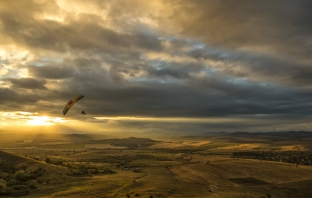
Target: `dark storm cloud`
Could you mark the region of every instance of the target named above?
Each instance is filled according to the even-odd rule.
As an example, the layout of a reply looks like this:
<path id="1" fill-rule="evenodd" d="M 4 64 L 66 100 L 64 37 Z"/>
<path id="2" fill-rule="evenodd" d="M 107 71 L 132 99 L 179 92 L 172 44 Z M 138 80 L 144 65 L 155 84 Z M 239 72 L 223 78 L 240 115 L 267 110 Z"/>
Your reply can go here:
<path id="1" fill-rule="evenodd" d="M 243 123 L 236 120 L 229 120 L 222 122 L 215 122 L 212 120 L 208 123 L 203 120 L 191 121 L 187 122 L 183 121 L 177 121 L 175 122 L 162 120 L 152 121 L 144 121 L 122 120 L 118 120 L 115 124 L 119 126 L 123 126 L 124 128 L 133 129 L 138 131 L 144 129 L 143 131 L 148 133 L 149 135 L 153 134 L 154 135 L 165 136 L 178 134 L 181 135 L 186 134 L 190 134 L 197 135 L 201 133 L 205 134 L 208 132 L 216 132 L 225 131 L 229 132 L 244 131 L 252 132 L 267 131 L 278 131 L 277 127 L 284 127 L 288 125 L 296 124 L 297 120 L 291 119 L 275 120 L 273 121 L 268 118 L 265 118 L 261 121 L 254 119 L 245 119 Z M 262 124 L 265 120 L 266 125 Z M 285 125 L 285 120 L 288 122 Z"/>
<path id="2" fill-rule="evenodd" d="M 47 19 L 37 20 L 34 15 L 41 11 L 41 9 L 27 12 L 16 13 L 16 10 L 10 9 L 12 5 L 9 6 L 4 8 L 4 11 L 0 13 L 1 26 L 1 34 L 5 35 L 12 39 L 17 43 L 26 46 L 30 49 L 42 49 L 53 50 L 63 52 L 67 50 L 95 50 L 104 52 L 108 52 L 115 48 L 136 48 L 147 50 L 155 50 L 159 51 L 162 47 L 159 38 L 139 30 L 132 32 L 119 33 L 111 29 L 101 26 L 106 22 L 96 15 L 85 14 L 81 14 L 76 18 L 67 17 L 65 24 Z"/>
<path id="3" fill-rule="evenodd" d="M 42 80 L 38 80 L 31 78 L 21 78 L 17 79 L 11 78 L 5 79 L 13 84 L 13 88 L 17 88 L 32 89 L 46 89 L 46 87 L 44 85 L 47 83 L 46 80 L 40 79 Z"/>
<path id="4" fill-rule="evenodd" d="M 4 88 L 0 88 L 0 99 L 1 109 L 2 111 L 9 110 L 20 111 L 24 110 L 24 106 L 27 105 L 35 105 L 39 100 L 38 94 L 19 92 L 17 92 L 10 89 Z"/>
<path id="5" fill-rule="evenodd" d="M 245 61 L 250 64 L 250 68 L 260 72 L 264 71 L 268 74 L 273 73 L 269 78 L 274 78 L 275 74 L 279 74 L 279 78 L 297 83 L 302 83 L 308 81 L 305 75 L 296 75 L 303 72 L 312 66 L 312 60 L 309 52 L 312 51 L 312 33 L 312 23 L 309 22 L 312 17 L 311 9 L 312 5 L 311 1 L 307 0 L 291 1 L 257 1 L 257 2 L 241 0 L 237 1 L 224 2 L 212 0 L 205 1 L 201 0 L 189 1 L 179 0 L 177 1 L 172 1 L 172 17 L 167 19 L 173 23 L 164 23 L 170 25 L 174 24 L 182 30 L 178 34 L 183 35 L 191 36 L 202 39 L 209 44 L 233 51 L 243 49 L 255 50 L 260 52 L 254 59 L 247 54 L 243 55 L 240 51 L 240 61 Z M 219 54 L 209 54 L 215 58 L 220 58 Z M 223 59 L 231 61 L 232 59 L 224 56 Z M 164 20 L 161 16 L 159 20 Z M 260 54 L 265 55 L 262 58 Z"/>
<path id="6" fill-rule="evenodd" d="M 85 95 L 84 102 L 79 103 L 93 115 L 102 116 L 141 116 L 164 117 L 207 117 L 262 114 L 273 115 L 291 114 L 299 116 L 309 116 L 311 95 L 308 90 L 298 90 L 265 83 L 261 84 L 254 82 L 234 78 L 212 70 L 209 75 L 198 77 L 192 74 L 200 73 L 206 68 L 202 65 L 198 64 L 186 64 L 158 61 L 153 61 L 145 65 L 132 65 L 122 64 L 118 62 L 109 62 L 114 65 L 113 70 L 101 68 L 102 62 L 95 59 L 79 58 L 65 62 L 69 65 L 75 65 L 75 72 L 71 73 L 71 78 L 58 82 L 58 97 L 54 95 L 51 97 L 62 98 L 64 101 L 77 95 L 77 93 Z M 135 83 L 124 78 L 121 74 L 132 72 L 136 75 L 135 71 L 139 72 L 145 71 L 147 76 L 142 76 L 142 80 Z M 180 79 L 175 83 L 170 81 L 173 79 Z M 119 80 L 116 80 L 115 75 L 118 75 Z M 156 64 L 158 69 L 152 66 Z"/>
<path id="7" fill-rule="evenodd" d="M 167 78 L 167 77 L 185 80 L 191 78 L 191 73 L 195 73 L 199 72 L 203 70 L 205 66 L 203 64 L 195 63 L 180 63 L 168 61 L 158 60 L 159 61 L 154 61 L 150 63 L 150 65 L 145 68 L 147 72 L 149 77 L 163 78 Z"/>
<path id="8" fill-rule="evenodd" d="M 292 80 L 299 83 L 303 85 L 310 86 L 312 82 L 312 77 L 311 79 L 312 73 L 312 67 L 303 67 L 305 68 L 294 69 L 292 72 Z"/>
<path id="9" fill-rule="evenodd" d="M 17 98 L 18 94 L 16 92 L 6 88 L 1 88 L 0 91 L 1 95 L 0 93 L 0 99 L 1 103 L 13 100 L 15 97 L 17 100 L 18 96 Z"/>
<path id="10" fill-rule="evenodd" d="M 61 65 L 48 65 L 46 66 L 33 66 L 29 67 L 29 71 L 33 76 L 41 78 L 54 79 L 62 79 L 71 77 L 75 72 L 75 70 L 73 67 L 69 66 L 68 67 Z"/>
<path id="11" fill-rule="evenodd" d="M 283 90 L 277 87 L 268 88 L 256 85 L 249 85 L 244 88 L 229 83 L 223 86 L 224 92 L 219 93 L 221 88 L 217 88 L 208 85 L 206 89 L 197 88 L 197 91 L 192 87 L 156 84 L 152 86 L 123 86 L 111 88 L 102 88 L 85 91 L 86 99 L 86 106 L 92 114 L 100 116 L 121 116 L 126 115 L 162 117 L 182 117 L 186 116 L 195 117 L 207 117 L 235 115 L 272 114 L 295 114 L 299 116 L 309 115 L 311 94 L 307 91 L 300 92 L 293 90 Z M 87 107 L 89 102 L 94 105 Z M 86 86 L 83 90 L 88 90 Z"/>
<path id="12" fill-rule="evenodd" d="M 300 0 L 295 2 L 290 0 L 282 1 L 275 0 L 270 2 L 262 1 L 255 2 L 244 0 L 224 2 L 213 0 L 201 0 L 189 1 L 180 0 L 174 1 L 175 7 L 175 16 L 173 19 L 182 26 L 183 32 L 196 35 L 196 36 L 207 39 L 211 42 L 213 42 L 235 46 L 258 45 L 262 46 L 263 44 L 268 45 L 278 42 L 280 44 L 297 41 L 305 41 L 300 38 L 306 36 L 311 37 L 312 24 L 309 21 L 312 16 L 310 11 L 312 4 L 310 0 Z"/>
<path id="13" fill-rule="evenodd" d="M 301 84 L 301 82 L 293 78 L 296 73 L 295 70 L 299 69 L 304 69 L 304 65 L 284 60 L 278 57 L 273 57 L 270 55 L 265 55 L 257 54 L 249 52 L 243 52 L 239 51 L 229 50 L 207 47 L 203 48 L 191 50 L 187 53 L 189 56 L 197 59 L 210 60 L 217 62 L 230 63 L 230 65 L 224 64 L 225 65 L 220 64 L 216 69 L 234 77 L 248 77 L 251 79 L 257 79 L 278 82 Z M 273 79 L 272 76 L 276 76 Z"/>

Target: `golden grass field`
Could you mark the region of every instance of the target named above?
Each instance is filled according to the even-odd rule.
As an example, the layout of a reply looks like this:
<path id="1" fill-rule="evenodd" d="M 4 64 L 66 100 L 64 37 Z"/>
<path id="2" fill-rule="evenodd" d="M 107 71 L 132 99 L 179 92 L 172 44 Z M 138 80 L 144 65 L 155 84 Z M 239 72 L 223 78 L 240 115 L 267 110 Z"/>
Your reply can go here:
<path id="1" fill-rule="evenodd" d="M 164 148 L 174 148 L 172 149 L 179 148 L 192 147 L 196 147 L 205 145 L 210 144 L 210 141 L 195 141 L 183 140 L 179 140 L 181 141 L 176 141 L 162 142 L 158 144 L 156 144 L 150 147 L 151 148 L 157 148 L 155 149 Z"/>
<path id="2" fill-rule="evenodd" d="M 312 167 L 308 167 L 302 166 L 298 167 L 284 163 L 259 161 L 244 159 L 229 159 L 225 157 L 210 157 L 200 159 L 205 160 L 210 160 L 210 164 L 201 163 L 177 164 L 172 164 L 171 168 L 162 165 L 166 163 L 154 164 L 149 167 L 144 168 L 141 173 L 137 173 L 127 170 L 118 170 L 118 174 L 91 177 L 74 182 L 72 177 L 69 183 L 65 183 L 61 186 L 55 185 L 58 190 L 53 192 L 50 188 L 51 194 L 44 196 L 40 195 L 44 197 L 125 197 L 129 193 L 133 198 L 135 194 L 140 194 L 140 197 L 148 197 L 152 195 L 155 197 L 231 197 L 235 198 L 243 197 L 262 197 L 269 193 L 274 197 L 287 197 L 287 192 L 282 191 L 280 186 L 291 186 L 296 185 L 296 182 L 304 181 L 312 179 Z M 236 183 L 230 179 L 240 179 L 242 178 L 254 178 L 255 180 L 250 183 L 246 183 L 243 181 Z M 209 185 L 215 184 L 218 188 L 215 193 L 209 192 Z M 35 194 L 33 197 L 39 196 Z"/>
<path id="3" fill-rule="evenodd" d="M 246 143 L 212 139 L 182 139 L 160 141 L 149 147 L 137 149 L 128 149 L 124 147 L 118 147 L 108 144 L 72 143 L 46 144 L 30 147 L 9 147 L 1 150 L 8 154 L 0 154 L 0 160 L 11 160 L 17 166 L 25 166 L 28 170 L 43 167 L 46 171 L 45 175 L 41 176 L 42 184 L 36 184 L 38 188 L 29 192 L 25 197 L 65 198 L 70 197 L 74 198 L 79 197 L 84 198 L 103 197 L 137 197 L 148 198 L 152 197 L 175 198 L 185 197 L 204 198 L 266 198 L 269 194 L 273 198 L 279 197 L 284 198 L 303 198 L 312 197 L 312 166 L 299 166 L 289 163 L 254 159 L 232 158 L 229 152 L 242 151 L 273 150 L 278 147 L 280 151 L 307 151 L 307 142 L 303 143 L 290 141 L 283 145 L 281 141 L 273 145 L 266 142 Z M 83 176 L 73 176 L 65 166 L 47 164 L 44 160 L 47 157 L 56 160 L 63 160 L 64 164 L 69 163 L 76 165 L 84 165 L 108 168 L 116 172 L 116 174 L 90 174 Z M 142 172 L 134 172 L 126 166 L 142 167 Z M 214 192 L 210 191 L 209 185 L 217 186 Z M 116 166 L 121 160 L 127 165 Z M 101 159 L 95 162 L 94 159 Z"/>

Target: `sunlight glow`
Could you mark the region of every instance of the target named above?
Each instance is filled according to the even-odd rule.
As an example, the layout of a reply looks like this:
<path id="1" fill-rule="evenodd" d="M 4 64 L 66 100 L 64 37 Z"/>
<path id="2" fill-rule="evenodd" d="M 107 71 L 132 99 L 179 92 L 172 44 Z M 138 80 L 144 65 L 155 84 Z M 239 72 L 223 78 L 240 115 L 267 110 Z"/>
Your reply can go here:
<path id="1" fill-rule="evenodd" d="M 28 120 L 28 122 L 30 125 L 39 126 L 37 125 L 47 126 L 52 124 L 49 121 L 50 118 L 46 116 L 31 116 L 32 120 Z"/>
<path id="2" fill-rule="evenodd" d="M 27 121 L 29 125 L 36 126 L 48 126 L 53 125 L 57 123 L 64 123 L 65 121 L 60 118 L 53 118 L 46 116 L 30 116 L 28 117 L 32 119 Z"/>

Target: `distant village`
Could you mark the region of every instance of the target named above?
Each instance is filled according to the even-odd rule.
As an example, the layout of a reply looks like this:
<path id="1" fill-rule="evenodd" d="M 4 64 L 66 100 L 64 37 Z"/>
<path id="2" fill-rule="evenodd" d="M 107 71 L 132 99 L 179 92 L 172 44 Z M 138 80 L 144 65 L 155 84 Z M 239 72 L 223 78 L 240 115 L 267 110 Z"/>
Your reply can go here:
<path id="1" fill-rule="evenodd" d="M 242 152 L 234 152 L 232 153 L 232 157 L 237 158 L 243 158 L 254 159 L 265 160 L 283 162 L 290 163 L 298 165 L 303 165 L 312 166 L 312 152 L 304 151 L 306 152 L 300 151 L 285 151 L 281 152 L 261 151 L 246 151 Z"/>

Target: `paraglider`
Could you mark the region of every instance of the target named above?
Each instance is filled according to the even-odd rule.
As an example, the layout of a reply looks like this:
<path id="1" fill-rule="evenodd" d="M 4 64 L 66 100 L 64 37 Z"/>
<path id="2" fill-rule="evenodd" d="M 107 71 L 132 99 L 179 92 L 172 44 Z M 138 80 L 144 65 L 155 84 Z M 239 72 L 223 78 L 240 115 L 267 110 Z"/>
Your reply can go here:
<path id="1" fill-rule="evenodd" d="M 80 95 L 70 100 L 65 106 L 63 110 L 63 115 L 65 115 L 74 104 L 84 97 L 83 95 Z M 84 111 L 83 112 L 84 114 Z"/>

